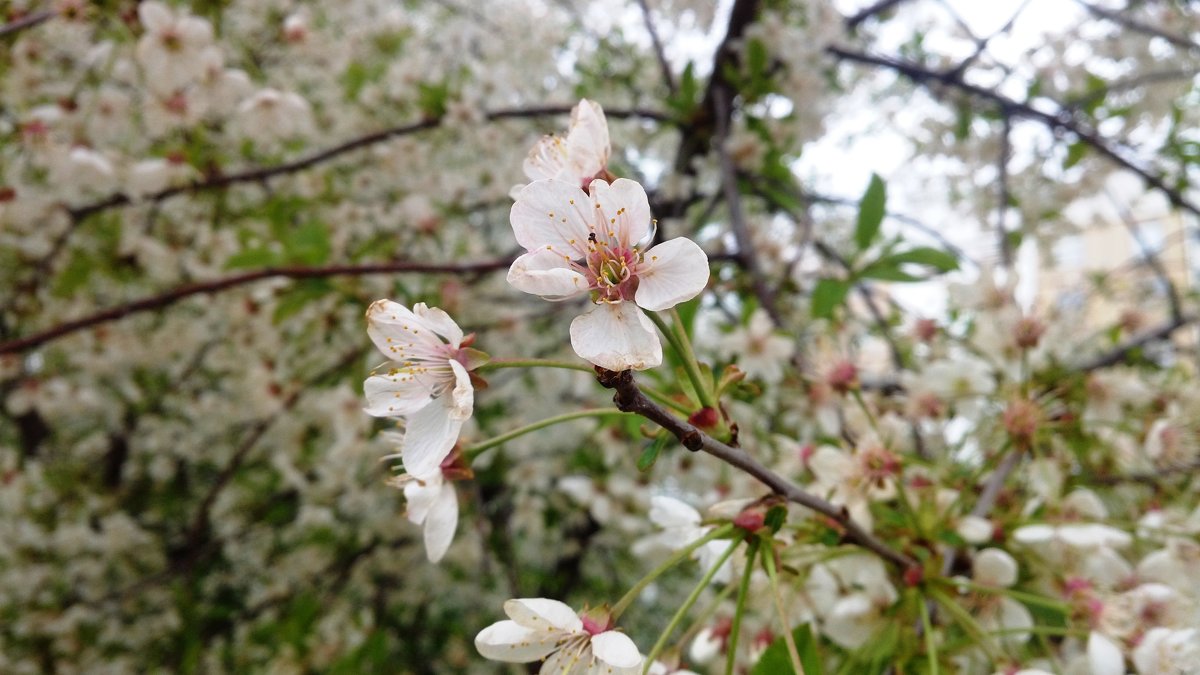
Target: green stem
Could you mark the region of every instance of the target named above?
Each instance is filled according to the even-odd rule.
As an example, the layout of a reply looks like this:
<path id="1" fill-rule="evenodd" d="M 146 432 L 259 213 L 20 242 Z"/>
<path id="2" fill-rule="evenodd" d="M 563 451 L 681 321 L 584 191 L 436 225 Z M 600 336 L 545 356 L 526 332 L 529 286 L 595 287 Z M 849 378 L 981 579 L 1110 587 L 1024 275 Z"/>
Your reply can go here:
<path id="1" fill-rule="evenodd" d="M 519 368 L 542 367 L 576 370 L 590 373 L 594 373 L 594 368 L 589 364 L 570 361 L 565 361 L 534 358 L 530 359 L 491 359 L 486 363 L 474 369 L 474 372 L 481 373 L 504 368 Z"/>
<path id="2" fill-rule="evenodd" d="M 639 382 L 638 386 L 648 397 L 686 416 L 692 412 L 685 406 L 661 391 L 648 386 Z"/>
<path id="3" fill-rule="evenodd" d="M 930 596 L 947 611 L 973 640 L 980 647 L 992 658 L 999 658 L 996 646 L 976 620 L 952 598 L 936 588 L 930 588 L 929 592 Z"/>
<path id="4" fill-rule="evenodd" d="M 670 311 L 672 319 L 672 326 L 676 335 L 676 339 L 682 350 L 681 356 L 684 361 L 687 370 L 703 406 L 717 410 L 717 403 L 711 388 L 711 381 L 703 377 L 698 361 L 682 320 L 676 308 L 672 307 Z"/>
<path id="5" fill-rule="evenodd" d="M 685 372 L 703 407 L 716 408 L 712 395 L 704 380 L 690 343 L 687 341 L 686 332 L 682 330 L 682 325 L 677 313 L 672 310 L 674 319 L 674 326 L 670 325 L 660 316 L 655 312 L 647 312 L 648 317 L 653 321 L 683 362 Z M 680 340 L 680 333 L 683 333 L 683 341 Z"/>
<path id="6" fill-rule="evenodd" d="M 694 551 L 710 541 L 725 536 L 734 530 L 734 526 L 729 523 L 711 531 L 703 537 L 689 544 L 675 553 L 638 582 L 614 605 L 611 611 L 611 616 L 614 621 L 626 610 L 633 601 L 647 586 L 664 573 L 690 556 Z"/>
<path id="7" fill-rule="evenodd" d="M 577 419 L 592 417 L 621 416 L 630 416 L 634 414 L 623 412 L 614 408 L 604 408 L 571 412 L 548 418 L 529 424 L 471 446 L 462 451 L 463 456 L 471 461 L 484 451 L 500 445 L 520 436 L 560 423 Z"/>
<path id="8" fill-rule="evenodd" d="M 709 569 L 701 579 L 679 609 L 671 619 L 652 648 L 645 660 L 644 675 L 648 672 L 655 659 L 660 655 L 670 636 L 695 603 L 701 594 L 709 585 L 715 575 L 733 553 L 743 540 L 737 539 L 732 541 L 716 562 Z"/>
<path id="9" fill-rule="evenodd" d="M 796 675 L 805 675 L 805 673 L 794 638 L 792 630 L 787 618 L 782 602 L 774 559 L 775 553 L 773 548 L 764 552 L 763 557 L 771 584 L 775 607 L 780 619 L 784 640 Z"/>
<path id="10" fill-rule="evenodd" d="M 939 675 L 939 663 L 936 646 L 936 640 L 933 631 L 932 623 L 928 606 L 928 601 L 923 597 L 919 597 L 918 601 L 925 640 L 930 669 L 930 675 Z"/>
<path id="11" fill-rule="evenodd" d="M 741 623 L 745 608 L 751 578 L 754 566 L 754 559 L 759 547 L 759 539 L 751 542 L 747 556 L 746 564 L 738 595 L 727 648 L 727 658 L 725 675 L 733 675 L 736 660 L 736 653 Z"/>

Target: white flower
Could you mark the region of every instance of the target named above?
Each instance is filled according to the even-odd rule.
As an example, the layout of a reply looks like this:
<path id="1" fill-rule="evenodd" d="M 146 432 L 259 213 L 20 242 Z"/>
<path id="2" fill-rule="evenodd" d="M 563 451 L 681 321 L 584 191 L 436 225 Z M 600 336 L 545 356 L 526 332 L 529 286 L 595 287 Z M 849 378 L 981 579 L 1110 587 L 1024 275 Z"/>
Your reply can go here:
<path id="1" fill-rule="evenodd" d="M 656 496 L 651 499 L 650 520 L 663 529 L 661 532 L 644 538 L 634 543 L 632 551 L 637 555 L 642 555 L 656 548 L 663 548 L 674 551 L 684 548 L 708 534 L 712 528 L 701 525 L 702 519 L 700 513 L 684 502 L 667 496 Z M 728 542 L 720 539 L 705 543 L 694 554 L 703 569 L 707 570 L 712 567 L 728 547 Z M 731 573 L 728 560 L 713 577 L 714 582 L 723 583 L 729 581 Z"/>
<path id="2" fill-rule="evenodd" d="M 291 92 L 282 92 L 272 89 L 262 89 L 240 104 L 237 111 L 240 130 L 243 136 L 257 140 L 272 141 L 291 138 L 305 133 L 312 127 L 311 106 L 303 97 Z"/>
<path id="3" fill-rule="evenodd" d="M 562 300 L 590 292 L 595 306 L 572 322 L 570 333 L 573 348 L 580 357 L 609 370 L 648 369 L 662 363 L 661 345 L 653 325 L 641 310 L 662 311 L 697 296 L 707 284 L 709 274 L 707 257 L 697 244 L 685 238 L 675 238 L 642 252 L 637 244 L 650 233 L 651 221 L 647 196 L 641 185 L 628 179 L 616 179 L 611 185 L 601 179 L 591 182 L 590 196 L 574 185 L 556 180 L 538 180 L 522 189 L 509 217 L 517 240 L 528 252 L 513 262 L 507 281 L 519 290 L 553 300 Z"/>
<path id="4" fill-rule="evenodd" d="M 1138 646 L 1133 650 L 1132 657 L 1136 669 L 1139 675 L 1194 675 L 1200 672 L 1200 632 L 1196 628 L 1176 629 L 1157 627 L 1146 632 Z"/>
<path id="5" fill-rule="evenodd" d="M 544 659 L 540 674 L 635 675 L 641 671 L 643 658 L 633 641 L 627 636 L 595 621 L 578 615 L 568 606 L 556 600 L 540 598 L 508 600 L 503 609 L 510 619 L 492 624 L 477 635 L 475 645 L 480 654 L 491 660 L 514 663 L 525 663 Z"/>
<path id="6" fill-rule="evenodd" d="M 795 350 L 795 344 L 792 339 L 775 333 L 774 326 L 765 310 L 759 308 L 753 313 L 746 327 L 738 327 L 720 339 L 719 349 L 727 356 L 737 355 L 737 365 L 751 378 L 757 378 L 769 384 L 775 383 L 782 379 L 785 366 Z"/>
<path id="7" fill-rule="evenodd" d="M 1098 632 L 1092 631 L 1089 635 L 1087 643 L 1087 659 L 1092 675 L 1125 675 L 1125 660 L 1120 647 L 1109 638 Z"/>
<path id="8" fill-rule="evenodd" d="M 1022 603 L 1004 595 L 996 595 L 983 599 L 983 604 L 979 611 L 979 623 L 988 632 L 1002 632 L 1001 641 L 1015 648 L 1030 638 L 1029 630 L 1033 625 L 1032 615 Z M 973 578 L 978 584 L 999 588 L 1007 588 L 1012 586 L 1018 578 L 1018 565 L 1011 555 L 1001 549 L 989 548 L 978 552 L 973 561 Z"/>
<path id="9" fill-rule="evenodd" d="M 138 16 L 147 32 L 139 39 L 136 50 L 137 60 L 143 69 L 148 86 L 159 94 L 167 95 L 189 84 L 202 73 L 200 53 L 213 42 L 213 31 L 209 22 L 201 18 L 185 14 L 176 14 L 163 3 L 155 1 L 146 1 L 138 4 Z"/>
<path id="10" fill-rule="evenodd" d="M 368 406 L 365 410 L 370 416 L 405 417 L 405 432 L 400 453 L 406 472 L 421 477 L 431 475 L 448 455 L 456 442 L 463 423 L 472 416 L 474 391 L 466 365 L 468 357 L 461 347 L 465 336 L 457 324 L 442 310 L 418 303 L 410 310 L 390 300 L 378 300 L 367 310 L 368 334 L 379 350 L 392 360 L 385 373 L 370 376 L 363 384 Z"/>
<path id="11" fill-rule="evenodd" d="M 870 509 L 871 502 L 891 500 L 896 494 L 895 480 L 900 471 L 900 459 L 886 447 L 875 433 L 869 432 L 861 436 L 852 454 L 828 445 L 820 446 L 809 459 L 808 464 L 816 479 L 812 487 L 813 491 L 828 498 L 837 504 L 844 505 L 854 520 L 869 530 L 873 527 L 873 518 Z"/>
<path id="12" fill-rule="evenodd" d="M 586 187 L 593 178 L 605 171 L 611 150 L 606 118 L 600 105 L 584 98 L 572 110 L 569 129 L 565 139 L 552 135 L 545 136 L 532 148 L 523 164 L 523 169 L 529 180 L 555 179 Z"/>
<path id="13" fill-rule="evenodd" d="M 458 517 L 458 505 L 456 493 L 450 481 L 446 479 L 440 466 L 432 472 L 421 476 L 404 474 L 392 480 L 390 484 L 403 490 L 407 504 L 407 517 L 411 523 L 423 526 L 423 535 L 427 557 L 431 563 L 438 563 L 446 552 L 456 532 Z"/>
<path id="14" fill-rule="evenodd" d="M 832 563 L 814 565 L 804 587 L 821 616 L 821 631 L 834 642 L 847 649 L 857 649 L 866 643 L 888 620 L 883 614 L 899 597 L 879 559 L 864 554 L 853 554 L 837 558 Z"/>

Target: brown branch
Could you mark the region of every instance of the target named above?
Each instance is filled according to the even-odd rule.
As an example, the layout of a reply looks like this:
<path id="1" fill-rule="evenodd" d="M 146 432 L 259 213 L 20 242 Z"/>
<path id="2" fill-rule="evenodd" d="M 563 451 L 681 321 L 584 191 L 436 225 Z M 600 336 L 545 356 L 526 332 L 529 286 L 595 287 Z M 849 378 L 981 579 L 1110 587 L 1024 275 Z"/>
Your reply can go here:
<path id="1" fill-rule="evenodd" d="M 764 274 L 743 212 L 735 168 L 725 146 L 729 135 L 730 107 L 731 103 L 725 92 L 717 92 L 716 97 L 718 127 L 715 146 L 719 157 L 723 191 L 730 218 L 730 225 L 737 247 L 737 257 L 750 278 L 752 289 L 776 328 L 783 327 L 783 320 L 778 307 L 775 294 Z"/>
<path id="2" fill-rule="evenodd" d="M 859 11 L 845 20 L 846 27 L 851 30 L 855 29 L 865 21 L 898 5 L 906 0 L 878 0 L 877 2 Z"/>
<path id="3" fill-rule="evenodd" d="M 1110 10 L 1099 7 L 1083 0 L 1077 0 L 1078 4 L 1094 15 L 1112 22 L 1126 29 L 1152 37 L 1163 39 L 1173 45 L 1186 51 L 1200 50 L 1200 46 L 1185 36 L 1175 34 L 1125 15 L 1120 11 Z M 1127 12 L 1131 9 L 1127 6 L 1123 12 Z"/>
<path id="4" fill-rule="evenodd" d="M 107 309 L 66 322 L 28 336 L 0 343 L 0 354 L 16 353 L 91 327 L 124 318 L 131 315 L 163 308 L 192 296 L 213 294 L 269 278 L 303 279 L 324 278 L 334 276 L 356 276 L 403 273 L 448 274 L 479 274 L 506 268 L 511 264 L 511 257 L 496 260 L 468 263 L 423 263 L 407 261 L 353 265 L 335 265 L 320 267 L 271 267 L 213 280 L 186 284 L 162 293 Z"/>
<path id="5" fill-rule="evenodd" d="M 666 57 L 664 48 L 652 17 L 650 8 L 646 0 L 637 0 L 643 15 L 645 25 L 652 43 L 653 49 L 659 65 L 665 85 L 672 95 L 676 94 L 677 89 L 669 62 Z"/>
<path id="6" fill-rule="evenodd" d="M 953 73 L 930 70 L 921 64 L 891 57 L 874 55 L 835 45 L 825 47 L 825 52 L 839 60 L 887 68 L 918 84 L 936 83 L 953 88 L 970 95 L 999 105 L 1008 115 L 1040 122 L 1053 131 L 1069 133 L 1114 163 L 1138 175 L 1145 184 L 1163 193 L 1171 204 L 1200 217 L 1200 207 L 1185 198 L 1182 192 L 1169 186 L 1163 178 L 1122 155 L 1110 146 L 1108 141 L 1073 117 L 1068 109 L 1062 108 L 1056 113 L 1046 112 L 1032 107 L 1028 104 L 1005 97 L 994 90 L 968 83 Z"/>
<path id="7" fill-rule="evenodd" d="M 1077 365 L 1073 368 L 1074 372 L 1087 373 L 1121 363 L 1134 351 L 1142 348 L 1151 343 L 1166 339 L 1177 330 L 1196 322 L 1200 317 L 1193 315 L 1183 315 L 1172 319 L 1160 326 L 1112 349 Z"/>
<path id="8" fill-rule="evenodd" d="M 398 126 L 366 134 L 299 159 L 274 165 L 223 175 L 214 176 L 182 185 L 170 187 L 145 197 L 146 201 L 159 202 L 178 195 L 221 189 L 235 184 L 265 181 L 273 177 L 295 173 L 323 163 L 351 152 L 395 138 L 440 127 L 443 118 L 438 117 Z M 493 121 L 569 114 L 572 106 L 564 105 L 498 110 L 485 113 L 486 120 Z M 124 193 L 116 193 L 96 202 L 67 210 L 72 219 L 76 223 L 100 211 L 132 203 L 132 199 Z M 617 109 L 604 112 L 608 118 L 644 118 L 662 122 L 670 119 L 663 113 L 640 109 Z"/>
<path id="9" fill-rule="evenodd" d="M 743 449 L 730 446 L 711 437 L 687 422 L 677 418 L 644 395 L 634 380 L 631 371 L 614 372 L 597 368 L 600 385 L 615 390 L 614 402 L 621 411 L 636 413 L 654 422 L 672 434 L 689 450 L 705 452 L 750 475 L 787 500 L 804 506 L 834 521 L 845 531 L 844 538 L 849 542 L 869 550 L 904 570 L 919 566 L 914 559 L 892 548 L 869 532 L 851 518 L 847 510 L 809 493 L 764 466 Z"/>
<path id="10" fill-rule="evenodd" d="M 31 13 L 0 26 L 0 38 L 6 37 L 36 26 L 56 16 L 56 12 L 49 10 L 45 10 Z"/>

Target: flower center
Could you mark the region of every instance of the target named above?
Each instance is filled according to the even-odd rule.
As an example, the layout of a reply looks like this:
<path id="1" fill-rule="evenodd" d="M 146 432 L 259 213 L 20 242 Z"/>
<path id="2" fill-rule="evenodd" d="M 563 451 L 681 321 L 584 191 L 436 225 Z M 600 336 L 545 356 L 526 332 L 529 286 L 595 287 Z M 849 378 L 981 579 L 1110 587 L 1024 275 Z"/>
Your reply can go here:
<path id="1" fill-rule="evenodd" d="M 641 257 L 636 248 L 629 248 L 597 242 L 591 246 L 586 260 L 587 266 L 587 276 L 592 293 L 593 301 L 599 303 L 617 303 L 628 300 L 632 300 L 638 284 L 637 267 Z"/>

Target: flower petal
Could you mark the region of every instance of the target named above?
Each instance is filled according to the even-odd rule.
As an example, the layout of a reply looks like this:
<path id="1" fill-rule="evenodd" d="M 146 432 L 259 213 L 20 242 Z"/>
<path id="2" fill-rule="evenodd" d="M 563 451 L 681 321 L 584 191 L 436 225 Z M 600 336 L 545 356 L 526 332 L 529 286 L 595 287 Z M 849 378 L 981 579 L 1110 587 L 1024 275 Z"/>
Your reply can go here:
<path id="1" fill-rule="evenodd" d="M 423 533 L 427 557 L 431 563 L 437 563 L 442 559 L 453 539 L 457 527 L 458 515 L 458 505 L 456 493 L 451 483 L 443 482 L 428 510 L 425 520 Z"/>
<path id="2" fill-rule="evenodd" d="M 596 233 L 599 240 L 603 241 L 607 240 L 612 247 L 629 248 L 643 238 L 650 229 L 650 211 L 647 196 L 643 187 L 635 181 L 620 178 L 610 184 L 600 178 L 591 182 L 590 191 L 595 210 L 594 221 L 597 227 Z"/>
<path id="3" fill-rule="evenodd" d="M 450 397 L 443 397 L 444 400 L 435 400 L 423 408 L 407 417 L 406 428 L 401 453 L 405 471 L 414 475 L 424 475 L 436 469 L 450 452 L 457 440 L 463 422 L 452 418 L 450 406 L 446 404 Z"/>
<path id="4" fill-rule="evenodd" d="M 709 278 L 708 257 L 696 243 L 688 239 L 680 237 L 662 243 L 646 251 L 638 272 L 639 285 L 635 295 L 636 304 L 648 310 L 655 311 L 667 309 L 697 296 L 704 290 Z"/>
<path id="5" fill-rule="evenodd" d="M 445 484 L 439 469 L 422 477 L 409 474 L 414 479 L 404 484 L 404 494 L 406 502 L 406 515 L 410 522 L 420 525 L 424 523 L 439 497 L 442 489 Z"/>
<path id="6" fill-rule="evenodd" d="M 989 548 L 978 553 L 975 557 L 973 563 L 973 578 L 976 582 L 990 586 L 1004 588 L 1010 587 L 1016 582 L 1019 570 L 1017 563 L 1011 555 L 1001 549 Z"/>
<path id="7" fill-rule="evenodd" d="M 174 18 L 171 12 L 163 3 L 156 1 L 146 1 L 138 4 L 137 9 L 140 22 L 147 31 L 156 33 L 164 31 L 172 26 L 174 22 Z"/>
<path id="8" fill-rule="evenodd" d="M 388 417 L 409 415 L 429 405 L 431 400 L 429 389 L 410 376 L 403 373 L 376 375 L 369 377 L 364 383 L 364 391 L 367 401 L 366 414 L 378 417 Z"/>
<path id="9" fill-rule="evenodd" d="M 531 180 L 551 179 L 555 178 L 566 179 L 563 173 L 567 166 L 567 144 L 560 136 L 546 135 L 541 138 L 531 149 L 523 163 L 523 170 L 526 176 Z"/>
<path id="10" fill-rule="evenodd" d="M 569 606 L 557 600 L 542 598 L 509 599 L 504 605 L 504 611 L 510 618 L 520 625 L 531 629 L 556 631 L 570 633 L 579 633 L 583 631 L 583 624 L 577 613 Z"/>
<path id="11" fill-rule="evenodd" d="M 562 300 L 576 296 L 587 291 L 589 287 L 586 277 L 578 272 L 568 267 L 568 260 L 564 256 L 546 249 L 542 249 L 529 252 L 517 258 L 512 264 L 507 276 L 507 282 L 518 290 L 543 297 L 549 300 Z"/>
<path id="12" fill-rule="evenodd" d="M 625 302 L 616 304 L 599 304 L 573 320 L 570 329 L 572 347 L 579 356 L 592 363 L 609 370 L 618 371 L 629 369 L 642 370 L 660 365 L 662 360 L 661 344 L 651 322 L 634 303 Z"/>
<path id="13" fill-rule="evenodd" d="M 549 656 L 538 671 L 539 675 L 589 675 L 593 659 L 590 648 L 590 643 L 585 636 L 581 636 L 564 645 L 560 649 Z"/>
<path id="14" fill-rule="evenodd" d="M 1091 675 L 1125 675 L 1125 659 L 1120 649 L 1112 640 L 1100 633 L 1092 631 L 1089 636 L 1087 644 L 1087 658 Z"/>
<path id="15" fill-rule="evenodd" d="M 471 417 L 473 410 L 474 391 L 467 368 L 456 360 L 447 361 L 455 377 L 455 385 L 448 398 L 447 403 L 449 407 L 449 415 L 452 420 L 463 421 Z"/>
<path id="16" fill-rule="evenodd" d="M 649 515 L 651 521 L 661 527 L 666 528 L 671 528 L 691 526 L 698 526 L 702 520 L 699 512 L 689 505 L 675 498 L 660 495 L 652 497 Z"/>
<path id="17" fill-rule="evenodd" d="M 584 98 L 573 108 L 566 143 L 567 168 L 582 183 L 605 169 L 610 153 L 610 139 L 605 116 L 600 105 Z"/>
<path id="18" fill-rule="evenodd" d="M 461 344 L 464 334 L 462 330 L 452 318 L 444 311 L 436 307 L 430 308 L 424 303 L 416 303 L 413 308 L 413 313 L 426 328 L 439 336 L 452 346 L 457 347 Z"/>
<path id="19" fill-rule="evenodd" d="M 592 651 L 596 659 L 612 667 L 614 673 L 620 673 L 628 669 L 633 673 L 642 665 L 643 657 L 634 642 L 624 633 L 609 630 L 592 636 L 591 641 Z"/>
<path id="20" fill-rule="evenodd" d="M 440 346 L 442 343 L 420 318 L 406 307 L 391 300 L 376 300 L 371 304 L 366 313 L 368 325 L 367 330 L 368 335 L 377 348 L 388 358 L 398 361 L 403 361 L 415 351 Z"/>
<path id="21" fill-rule="evenodd" d="M 584 258 L 587 252 L 588 236 L 592 228 L 593 218 L 591 200 L 580 188 L 572 184 L 556 180 L 539 180 L 526 185 L 519 194 L 510 212 L 510 220 L 517 242 L 528 251 L 545 250 L 577 259 Z"/>
<path id="22" fill-rule="evenodd" d="M 516 621 L 498 621 L 483 630 L 475 637 L 475 645 L 478 652 L 487 659 L 513 663 L 523 663 L 543 659 L 557 648 L 557 641 L 561 635 L 542 631 L 537 631 L 521 626 Z"/>

